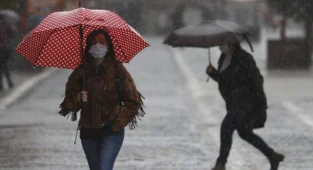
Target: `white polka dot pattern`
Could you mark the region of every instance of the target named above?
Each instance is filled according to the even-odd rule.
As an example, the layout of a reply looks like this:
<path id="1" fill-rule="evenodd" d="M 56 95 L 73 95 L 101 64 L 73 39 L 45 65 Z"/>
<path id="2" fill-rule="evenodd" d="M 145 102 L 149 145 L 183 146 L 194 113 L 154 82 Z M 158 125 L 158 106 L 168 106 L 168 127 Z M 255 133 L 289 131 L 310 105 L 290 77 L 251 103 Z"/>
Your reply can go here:
<path id="1" fill-rule="evenodd" d="M 16 49 L 18 53 L 28 59 L 32 63 L 37 66 L 53 67 L 75 69 L 81 62 L 80 43 L 79 28 L 81 24 L 83 28 L 83 46 L 86 47 L 86 39 L 90 32 L 99 29 L 104 29 L 110 36 L 112 40 L 117 60 L 127 63 L 143 49 L 149 46 L 149 45 L 137 32 L 115 13 L 107 10 L 90 10 L 83 8 L 79 8 L 71 11 L 53 13 L 46 17 L 43 22 L 39 25 L 23 39 Z"/>

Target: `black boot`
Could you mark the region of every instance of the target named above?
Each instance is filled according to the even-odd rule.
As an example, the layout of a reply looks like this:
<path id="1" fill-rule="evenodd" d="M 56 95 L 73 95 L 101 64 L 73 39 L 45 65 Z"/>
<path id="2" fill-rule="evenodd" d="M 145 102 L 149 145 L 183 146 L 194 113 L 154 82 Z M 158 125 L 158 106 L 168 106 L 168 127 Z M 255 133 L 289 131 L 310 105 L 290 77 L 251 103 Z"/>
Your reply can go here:
<path id="1" fill-rule="evenodd" d="M 284 161 L 285 157 L 284 155 L 279 153 L 273 152 L 273 154 L 268 158 L 271 166 L 271 169 L 269 170 L 278 170 L 279 167 L 279 163 L 283 161 Z"/>
<path id="2" fill-rule="evenodd" d="M 217 161 L 216 164 L 212 170 L 226 170 L 225 166 L 226 165 Z"/>

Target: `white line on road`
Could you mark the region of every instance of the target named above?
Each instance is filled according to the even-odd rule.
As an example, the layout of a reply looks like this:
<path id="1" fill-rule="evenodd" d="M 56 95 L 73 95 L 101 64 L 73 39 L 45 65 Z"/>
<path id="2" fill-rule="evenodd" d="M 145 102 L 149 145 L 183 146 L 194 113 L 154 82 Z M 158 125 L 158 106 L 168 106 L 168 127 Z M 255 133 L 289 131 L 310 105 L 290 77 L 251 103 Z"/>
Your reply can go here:
<path id="1" fill-rule="evenodd" d="M 204 92 L 208 89 L 201 88 L 200 84 L 187 65 L 183 58 L 182 54 L 176 49 L 172 49 L 173 55 L 172 55 L 174 58 L 181 72 L 182 72 L 186 82 L 188 91 L 190 92 L 192 99 L 196 105 L 197 109 L 198 117 L 199 118 L 201 123 L 212 125 L 212 124 L 217 125 L 220 123 L 217 118 L 210 110 L 209 106 L 202 100 L 200 99 L 198 94 L 199 90 Z M 209 130 L 204 134 L 205 139 L 203 140 L 213 140 L 216 145 L 219 146 L 219 132 L 213 132 Z M 232 154 L 237 158 L 236 163 L 236 164 L 240 165 L 244 165 L 244 164 L 247 160 L 243 158 L 243 157 L 238 151 L 233 149 Z M 255 167 L 254 169 L 260 169 L 256 167 Z M 209 134 L 210 135 L 205 135 L 205 134 Z"/>
<path id="2" fill-rule="evenodd" d="M 313 115 L 306 112 L 302 109 L 297 106 L 293 102 L 289 101 L 285 101 L 287 102 L 283 102 L 283 104 L 282 104 L 288 111 L 292 113 L 296 116 L 303 122 L 309 126 L 313 128 L 313 120 L 311 116 Z"/>
<path id="3" fill-rule="evenodd" d="M 19 86 L 15 89 L 6 97 L 2 100 L 0 102 L 0 110 L 4 110 L 14 103 L 21 97 L 31 89 L 43 80 L 48 77 L 53 73 L 57 71 L 57 69 L 50 68 L 46 70 L 38 75 L 33 77 Z"/>
<path id="4" fill-rule="evenodd" d="M 173 56 L 185 78 L 187 89 L 191 92 L 193 99 L 196 103 L 198 108 L 199 108 L 199 112 L 201 112 L 201 115 L 206 119 L 202 119 L 207 122 L 204 123 L 214 124 L 218 124 L 219 122 L 216 117 L 212 116 L 212 114 L 210 111 L 209 107 L 204 102 L 199 100 L 198 96 L 200 96 L 199 93 L 204 92 L 206 92 L 207 91 L 202 89 L 204 88 L 201 88 L 200 84 L 189 68 L 186 63 L 183 59 L 181 53 L 177 50 L 173 49 Z"/>

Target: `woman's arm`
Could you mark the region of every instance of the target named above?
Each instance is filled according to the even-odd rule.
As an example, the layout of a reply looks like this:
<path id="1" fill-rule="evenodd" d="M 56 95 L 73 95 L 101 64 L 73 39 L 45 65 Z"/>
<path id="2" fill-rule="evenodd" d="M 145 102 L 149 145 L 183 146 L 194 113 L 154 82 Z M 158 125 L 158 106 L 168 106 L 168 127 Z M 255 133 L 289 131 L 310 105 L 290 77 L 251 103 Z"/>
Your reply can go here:
<path id="1" fill-rule="evenodd" d="M 214 68 L 214 67 L 209 65 L 207 68 L 206 72 L 211 78 L 217 82 L 219 81 L 219 74 L 218 70 Z"/>
<path id="2" fill-rule="evenodd" d="M 209 66 L 207 68 L 206 72 L 211 78 L 217 82 L 219 82 L 219 77 L 220 75 L 218 69 L 217 70 L 214 66 L 213 68 L 213 65 L 209 64 Z M 223 55 L 222 53 L 218 61 L 218 68 L 220 68 L 220 66 L 222 63 L 224 57 L 224 53 Z"/>
<path id="3" fill-rule="evenodd" d="M 120 85 L 120 95 L 122 95 L 122 99 L 124 104 L 120 111 L 120 112 L 113 122 L 112 127 L 113 131 L 117 131 L 126 126 L 133 121 L 136 121 L 136 117 L 139 116 L 139 110 L 142 106 L 141 99 L 141 97 L 138 91 L 132 78 L 124 66 L 120 64 L 118 67 L 120 71 L 120 76 L 119 76 L 121 84 Z"/>
<path id="4" fill-rule="evenodd" d="M 69 77 L 67 82 L 66 85 L 64 101 L 60 104 L 61 111 L 60 109 L 59 114 L 63 115 L 64 116 L 68 115 L 70 113 L 76 113 L 81 109 L 81 105 L 79 100 L 78 98 L 78 94 L 81 90 L 82 83 L 81 80 L 80 69 L 79 68 L 75 70 L 74 70 Z"/>

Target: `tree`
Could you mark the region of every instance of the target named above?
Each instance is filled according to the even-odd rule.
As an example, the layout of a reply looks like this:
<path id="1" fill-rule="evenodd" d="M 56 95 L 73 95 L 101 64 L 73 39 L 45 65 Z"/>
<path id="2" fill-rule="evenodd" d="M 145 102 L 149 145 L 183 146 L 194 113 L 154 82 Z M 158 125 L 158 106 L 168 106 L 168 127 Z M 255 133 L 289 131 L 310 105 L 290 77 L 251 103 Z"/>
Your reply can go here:
<path id="1" fill-rule="evenodd" d="M 293 18 L 299 21 L 304 21 L 305 25 L 304 24 L 304 29 L 306 34 L 305 37 L 305 41 L 308 47 L 310 53 L 310 55 L 312 51 L 313 39 L 312 25 L 313 21 L 313 1 L 311 0 L 267 0 L 267 2 L 273 9 L 287 17 Z"/>

